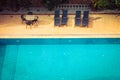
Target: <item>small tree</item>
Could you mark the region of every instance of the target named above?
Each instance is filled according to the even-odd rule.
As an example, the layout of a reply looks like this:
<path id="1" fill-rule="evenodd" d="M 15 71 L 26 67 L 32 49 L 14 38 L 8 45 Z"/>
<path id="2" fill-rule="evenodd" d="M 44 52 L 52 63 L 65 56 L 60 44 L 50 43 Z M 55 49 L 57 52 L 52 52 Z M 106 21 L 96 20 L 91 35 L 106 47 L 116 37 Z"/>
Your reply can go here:
<path id="1" fill-rule="evenodd" d="M 54 9 L 54 7 L 60 4 L 60 0 L 42 0 L 42 2 L 45 7 L 49 9 L 47 10 L 51 10 L 50 11 Z M 40 1 L 41 1 L 41 0 L 40 0 Z"/>
<path id="2" fill-rule="evenodd" d="M 115 4 L 120 11 L 120 0 L 115 0 Z"/>
<path id="3" fill-rule="evenodd" d="M 120 9 L 120 0 L 92 0 L 92 1 L 94 4 L 94 8 L 99 9 L 118 9 L 116 8 Z"/>
<path id="4" fill-rule="evenodd" d="M 106 9 L 109 5 L 109 0 L 92 0 L 94 4 L 94 7 L 98 9 Z"/>

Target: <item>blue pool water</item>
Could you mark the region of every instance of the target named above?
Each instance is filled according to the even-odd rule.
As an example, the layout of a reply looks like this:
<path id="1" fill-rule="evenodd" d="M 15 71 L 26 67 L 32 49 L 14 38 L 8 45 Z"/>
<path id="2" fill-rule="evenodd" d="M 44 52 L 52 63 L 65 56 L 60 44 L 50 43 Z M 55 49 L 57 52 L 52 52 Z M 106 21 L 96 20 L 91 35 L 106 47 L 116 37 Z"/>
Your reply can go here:
<path id="1" fill-rule="evenodd" d="M 94 39 L 70 39 L 66 38 L 68 39 L 0 39 L 0 80 L 120 80 L 120 39 L 118 38 L 104 39 L 106 38 Z"/>

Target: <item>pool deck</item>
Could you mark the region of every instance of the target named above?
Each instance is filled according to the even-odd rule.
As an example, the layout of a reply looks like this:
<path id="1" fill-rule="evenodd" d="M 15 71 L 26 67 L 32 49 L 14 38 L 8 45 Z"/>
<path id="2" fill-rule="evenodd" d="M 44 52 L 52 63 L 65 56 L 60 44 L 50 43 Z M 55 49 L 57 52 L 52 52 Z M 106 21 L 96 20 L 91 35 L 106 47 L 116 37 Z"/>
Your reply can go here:
<path id="1" fill-rule="evenodd" d="M 119 16 L 116 14 L 90 14 L 89 24 L 88 27 L 76 26 L 74 26 L 74 19 L 75 15 L 68 15 L 68 22 L 67 26 L 63 26 L 57 27 L 59 26 L 54 26 L 54 15 L 38 15 L 39 17 L 39 23 L 38 25 L 34 25 L 32 29 L 28 28 L 26 30 L 26 24 L 22 24 L 21 20 L 20 15 L 0 15 L 0 38 L 120 38 L 120 14 Z"/>

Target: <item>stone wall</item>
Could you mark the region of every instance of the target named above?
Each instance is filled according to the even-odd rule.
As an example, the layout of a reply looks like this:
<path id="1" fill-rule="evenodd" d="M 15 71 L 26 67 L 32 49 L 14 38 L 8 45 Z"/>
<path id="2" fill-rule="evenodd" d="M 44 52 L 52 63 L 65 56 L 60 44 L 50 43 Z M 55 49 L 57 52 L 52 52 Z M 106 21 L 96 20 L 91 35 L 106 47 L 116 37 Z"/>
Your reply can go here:
<path id="1" fill-rule="evenodd" d="M 64 0 L 63 1 L 61 0 L 61 2 L 64 2 L 60 4 L 92 4 L 92 1 L 90 0 L 68 0 L 64 1 Z M 27 0 L 30 1 L 32 4 L 29 5 L 33 7 L 38 7 L 43 6 L 42 1 L 43 0 Z M 7 7 L 12 6 L 16 6 L 16 3 L 19 4 L 19 2 L 15 2 L 18 0 L 5 0 L 5 5 L 1 5 L 4 6 L 9 6 Z M 2 2 L 2 4 L 3 4 L 3 3 Z"/>
<path id="2" fill-rule="evenodd" d="M 68 0 L 68 2 L 67 0 L 65 4 L 92 4 L 92 1 L 90 0 Z M 42 2 L 40 1 L 42 0 L 31 0 L 32 4 L 32 6 L 34 6 L 38 7 L 43 6 Z M 63 2 L 63 4 L 64 4 L 64 3 Z"/>

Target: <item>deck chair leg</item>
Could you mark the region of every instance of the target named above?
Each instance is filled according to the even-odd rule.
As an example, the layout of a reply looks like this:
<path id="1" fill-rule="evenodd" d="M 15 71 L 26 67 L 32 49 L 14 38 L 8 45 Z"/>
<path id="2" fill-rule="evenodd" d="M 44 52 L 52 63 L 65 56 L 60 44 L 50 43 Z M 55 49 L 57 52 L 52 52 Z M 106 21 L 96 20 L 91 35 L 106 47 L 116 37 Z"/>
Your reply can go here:
<path id="1" fill-rule="evenodd" d="M 38 27 L 39 23 L 39 21 L 35 22 L 36 26 Z"/>

